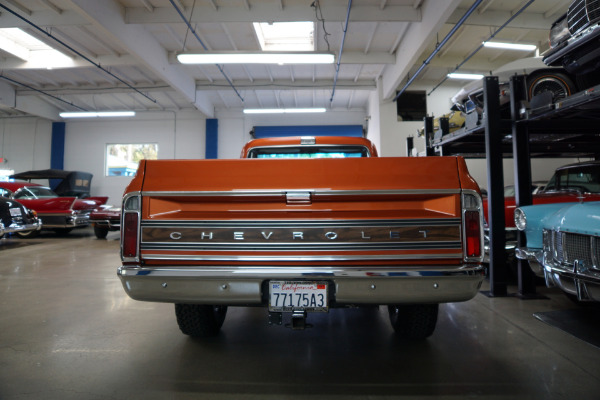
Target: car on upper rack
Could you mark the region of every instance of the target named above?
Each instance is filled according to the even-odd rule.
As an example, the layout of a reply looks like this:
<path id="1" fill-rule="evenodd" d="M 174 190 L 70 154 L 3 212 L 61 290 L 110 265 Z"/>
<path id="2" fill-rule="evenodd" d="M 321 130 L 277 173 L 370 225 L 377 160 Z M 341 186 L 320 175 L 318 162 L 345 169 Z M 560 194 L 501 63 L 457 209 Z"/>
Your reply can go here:
<path id="1" fill-rule="evenodd" d="M 75 228 L 82 228 L 89 225 L 89 214 L 101 205 L 98 200 L 79 199 L 75 197 L 60 197 L 48 187 L 36 183 L 20 181 L 13 181 L 11 182 L 0 182 L 0 196 L 17 201 L 29 209 L 36 211 L 38 217 L 42 219 L 44 230 L 52 230 L 59 234 L 66 234 Z M 37 236 L 40 230 L 25 231 L 16 232 L 18 236 L 26 238 Z"/>
<path id="2" fill-rule="evenodd" d="M 551 48 L 543 54 L 543 62 L 549 66 L 564 68 L 567 72 L 576 75 L 580 85 L 584 89 L 600 83 L 600 77 L 597 71 L 600 66 L 600 2 L 576 0 L 571 3 L 566 13 L 559 18 L 551 25 L 549 39 Z"/>
<path id="3" fill-rule="evenodd" d="M 42 223 L 37 216 L 36 212 L 28 209 L 17 201 L 0 197 L 0 238 L 4 237 L 6 234 L 15 233 L 27 233 L 41 230 Z"/>
<path id="4" fill-rule="evenodd" d="M 530 268 L 537 276 L 545 278 L 546 286 L 551 287 L 557 286 L 571 298 L 580 301 L 591 301 L 600 302 L 600 201 L 563 203 L 524 206 L 516 209 L 514 219 L 518 229 L 525 232 L 527 239 L 527 246 L 516 248 L 516 257 L 529 261 Z"/>

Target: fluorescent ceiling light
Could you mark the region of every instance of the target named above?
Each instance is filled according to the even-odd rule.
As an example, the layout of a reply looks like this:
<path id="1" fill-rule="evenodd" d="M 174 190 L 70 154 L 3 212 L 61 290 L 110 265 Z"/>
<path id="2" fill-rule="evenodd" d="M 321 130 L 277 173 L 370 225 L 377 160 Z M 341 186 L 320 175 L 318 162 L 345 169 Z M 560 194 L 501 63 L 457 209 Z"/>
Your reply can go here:
<path id="1" fill-rule="evenodd" d="M 62 118 L 86 118 L 107 117 L 128 117 L 135 116 L 135 111 L 107 111 L 105 112 L 63 112 L 59 114 Z"/>
<path id="2" fill-rule="evenodd" d="M 0 49 L 1 49 L 17 57 L 26 62 L 30 67 L 37 68 L 44 68 L 48 69 L 69 67 L 73 65 L 73 60 L 69 57 L 46 44 L 18 28 L 2 28 L 0 31 Z"/>
<path id="3" fill-rule="evenodd" d="M 259 114 L 276 113 L 280 114 L 287 113 L 319 113 L 326 112 L 326 108 L 278 108 L 276 109 L 245 109 L 242 111 L 246 114 Z"/>
<path id="4" fill-rule="evenodd" d="M 461 73 L 450 73 L 446 75 L 448 76 L 446 77 L 453 79 L 472 80 L 476 80 L 481 79 L 485 76 L 483 74 L 479 74 Z"/>
<path id="5" fill-rule="evenodd" d="M 536 49 L 537 47 L 536 45 L 518 44 L 509 43 L 495 42 L 483 42 L 484 47 L 505 49 L 525 51 L 532 51 Z"/>
<path id="6" fill-rule="evenodd" d="M 311 20 L 305 22 L 300 22 L 254 23 L 253 24 L 257 37 L 263 51 L 315 51 L 314 36 L 314 24 Z"/>
<path id="7" fill-rule="evenodd" d="M 334 63 L 334 55 L 330 53 L 298 52 L 212 52 L 208 53 L 182 53 L 177 56 L 178 61 L 184 64 L 330 64 Z"/>

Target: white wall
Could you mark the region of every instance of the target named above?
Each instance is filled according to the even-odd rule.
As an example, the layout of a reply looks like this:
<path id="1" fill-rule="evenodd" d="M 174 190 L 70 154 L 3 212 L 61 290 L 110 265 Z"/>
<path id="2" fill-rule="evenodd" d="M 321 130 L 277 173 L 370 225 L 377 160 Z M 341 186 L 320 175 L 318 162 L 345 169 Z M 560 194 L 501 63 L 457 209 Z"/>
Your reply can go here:
<path id="1" fill-rule="evenodd" d="M 90 172 L 94 175 L 90 194 L 108 196 L 110 204 L 119 204 L 124 190 L 130 181 L 132 177 L 105 176 L 105 156 L 107 144 L 126 143 L 158 143 L 158 159 L 165 159 L 204 158 L 205 152 L 205 118 L 196 112 L 154 112 L 150 113 L 138 113 L 137 117 L 124 119 L 70 120 L 66 123 L 65 154 L 64 170 L 78 170 Z"/>
<path id="2" fill-rule="evenodd" d="M 8 118 L 0 119 L 0 157 L 4 158 L 8 161 L 0 165 L 0 170 L 12 170 L 16 173 L 31 170 L 50 168 L 50 156 L 52 123 L 47 120 L 31 117 L 20 117 L 18 118 Z"/>

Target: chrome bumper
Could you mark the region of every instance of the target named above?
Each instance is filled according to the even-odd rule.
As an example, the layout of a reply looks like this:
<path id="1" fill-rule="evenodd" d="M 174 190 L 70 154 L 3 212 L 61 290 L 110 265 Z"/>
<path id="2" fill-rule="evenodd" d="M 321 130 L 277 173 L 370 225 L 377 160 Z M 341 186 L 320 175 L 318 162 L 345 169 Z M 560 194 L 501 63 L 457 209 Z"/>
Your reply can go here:
<path id="1" fill-rule="evenodd" d="M 478 264 L 468 264 L 459 268 L 437 267 L 422 268 L 418 267 L 369 268 L 353 267 L 271 267 L 264 266 L 248 267 L 221 267 L 217 266 L 193 267 L 166 266 L 162 267 L 121 266 L 118 270 L 118 275 L 127 294 L 133 299 L 145 301 L 223 305 L 266 305 L 267 293 L 263 293 L 263 284 L 271 280 L 310 280 L 329 281 L 332 288 L 331 298 L 336 305 L 423 303 L 436 303 L 465 301 L 474 297 L 480 288 L 484 276 L 483 267 Z"/>
<path id="2" fill-rule="evenodd" d="M 92 225 L 96 225 L 101 227 L 105 227 L 109 229 L 110 230 L 120 230 L 120 221 L 102 220 L 98 220 L 90 219 L 89 221 Z"/>
<path id="3" fill-rule="evenodd" d="M 87 214 L 77 215 L 79 214 L 39 214 L 43 219 L 44 223 L 43 228 L 68 228 L 85 227 L 89 225 L 89 215 Z"/>
<path id="4" fill-rule="evenodd" d="M 557 287 L 569 294 L 577 297 L 578 301 L 593 301 L 600 302 L 600 271 L 591 268 L 587 268 L 577 263 L 570 265 L 560 264 L 548 258 L 542 249 L 516 248 L 516 256 L 521 259 L 528 260 L 531 268 L 535 275 L 544 278 L 547 287 Z"/>
<path id="5" fill-rule="evenodd" d="M 515 250 L 515 256 L 519 259 L 528 261 L 531 269 L 537 277 L 544 277 L 544 266 L 543 249 L 534 248 L 532 249 L 524 247 L 516 247 Z"/>
<path id="6" fill-rule="evenodd" d="M 42 222 L 43 221 L 39 220 L 35 222 L 30 224 L 16 224 L 14 223 L 9 226 L 5 226 L 0 223 L 0 233 L 13 233 L 18 232 L 31 231 L 40 230 L 42 227 Z"/>

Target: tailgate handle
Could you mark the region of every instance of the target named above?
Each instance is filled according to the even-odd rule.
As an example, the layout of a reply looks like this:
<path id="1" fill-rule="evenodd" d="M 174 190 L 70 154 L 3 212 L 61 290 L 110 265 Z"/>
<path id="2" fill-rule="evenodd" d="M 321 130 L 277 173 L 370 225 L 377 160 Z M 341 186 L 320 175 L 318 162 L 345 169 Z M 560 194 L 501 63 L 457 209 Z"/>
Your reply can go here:
<path id="1" fill-rule="evenodd" d="M 286 192 L 286 204 L 296 205 L 299 204 L 312 204 L 311 196 L 311 192 Z"/>

